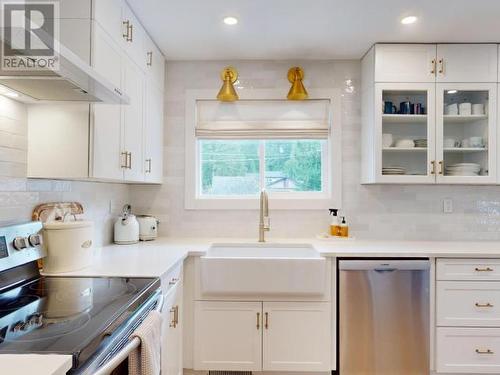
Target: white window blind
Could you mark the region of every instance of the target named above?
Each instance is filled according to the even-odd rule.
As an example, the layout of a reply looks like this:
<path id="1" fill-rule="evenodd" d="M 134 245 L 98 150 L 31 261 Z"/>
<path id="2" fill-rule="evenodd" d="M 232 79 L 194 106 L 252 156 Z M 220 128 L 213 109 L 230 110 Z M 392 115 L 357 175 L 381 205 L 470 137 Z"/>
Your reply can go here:
<path id="1" fill-rule="evenodd" d="M 196 137 L 202 139 L 325 139 L 329 137 L 330 119 L 330 100 L 326 99 L 297 101 L 279 100 L 242 100 L 231 103 L 225 103 L 214 100 L 196 100 Z"/>

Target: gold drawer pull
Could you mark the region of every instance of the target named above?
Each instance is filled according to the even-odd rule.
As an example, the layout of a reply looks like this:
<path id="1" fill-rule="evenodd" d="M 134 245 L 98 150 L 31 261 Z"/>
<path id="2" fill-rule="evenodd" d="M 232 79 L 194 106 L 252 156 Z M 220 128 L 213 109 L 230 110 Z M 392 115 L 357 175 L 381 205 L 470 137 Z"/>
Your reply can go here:
<path id="1" fill-rule="evenodd" d="M 474 351 L 478 354 L 493 354 L 495 353 L 491 350 L 489 349 L 483 350 L 477 349 Z"/>
<path id="2" fill-rule="evenodd" d="M 489 267 L 483 268 L 476 267 L 475 270 L 477 272 L 491 272 L 495 271 L 493 269 Z"/>
<path id="3" fill-rule="evenodd" d="M 476 307 L 483 308 L 490 308 L 494 307 L 494 305 L 488 302 L 488 303 L 481 304 L 481 303 L 476 302 L 475 305 Z"/>
<path id="4" fill-rule="evenodd" d="M 179 309 L 178 304 L 170 309 L 170 313 L 172 314 L 173 312 L 173 318 L 170 323 L 169 326 L 169 327 L 174 328 L 176 328 L 179 322 L 178 318 L 179 314 L 178 315 Z"/>
<path id="5" fill-rule="evenodd" d="M 265 329 L 268 329 L 269 327 L 269 316 L 268 312 L 265 312 Z"/>
<path id="6" fill-rule="evenodd" d="M 259 330 L 260 330 L 260 312 L 257 312 L 256 315 L 256 329 Z"/>

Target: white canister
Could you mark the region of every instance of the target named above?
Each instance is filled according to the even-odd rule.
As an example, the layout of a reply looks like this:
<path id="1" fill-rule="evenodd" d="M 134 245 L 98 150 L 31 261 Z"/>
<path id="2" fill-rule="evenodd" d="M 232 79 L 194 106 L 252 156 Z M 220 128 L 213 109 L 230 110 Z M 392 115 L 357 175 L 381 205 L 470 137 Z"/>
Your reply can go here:
<path id="1" fill-rule="evenodd" d="M 72 221 L 66 222 L 54 221 L 43 224 L 43 229 L 44 244 L 47 251 L 47 257 L 43 259 L 43 266 L 44 272 L 51 273 L 59 273 L 77 270 L 87 267 L 92 263 L 93 247 L 93 222 L 89 221 Z"/>

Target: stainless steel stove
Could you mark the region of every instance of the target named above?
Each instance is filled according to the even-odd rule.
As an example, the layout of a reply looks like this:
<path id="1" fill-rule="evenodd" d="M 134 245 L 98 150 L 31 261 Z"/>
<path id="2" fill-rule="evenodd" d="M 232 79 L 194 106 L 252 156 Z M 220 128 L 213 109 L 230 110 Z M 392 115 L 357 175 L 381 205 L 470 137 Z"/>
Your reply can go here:
<path id="1" fill-rule="evenodd" d="M 38 269 L 37 260 L 45 256 L 40 222 L 32 222 L 24 224 L 0 228 L 0 354 L 43 353 L 68 354 L 73 355 L 73 367 L 71 372 L 80 374 L 93 373 L 107 362 L 128 343 L 129 336 L 151 310 L 161 305 L 160 280 L 153 278 L 104 278 L 82 277 L 55 277 L 41 276 Z"/>

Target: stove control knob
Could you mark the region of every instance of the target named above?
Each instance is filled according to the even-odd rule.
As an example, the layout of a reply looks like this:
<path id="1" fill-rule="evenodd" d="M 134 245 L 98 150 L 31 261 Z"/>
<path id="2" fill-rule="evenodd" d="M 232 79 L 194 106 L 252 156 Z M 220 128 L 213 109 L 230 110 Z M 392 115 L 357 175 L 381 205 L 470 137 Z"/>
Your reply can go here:
<path id="1" fill-rule="evenodd" d="M 16 250 L 20 250 L 24 249 L 28 247 L 28 243 L 26 238 L 20 237 L 16 237 L 13 242 L 13 246 Z"/>
<path id="2" fill-rule="evenodd" d="M 28 239 L 29 244 L 34 247 L 41 244 L 42 242 L 42 240 L 41 235 L 37 234 L 33 234 L 29 236 Z"/>

